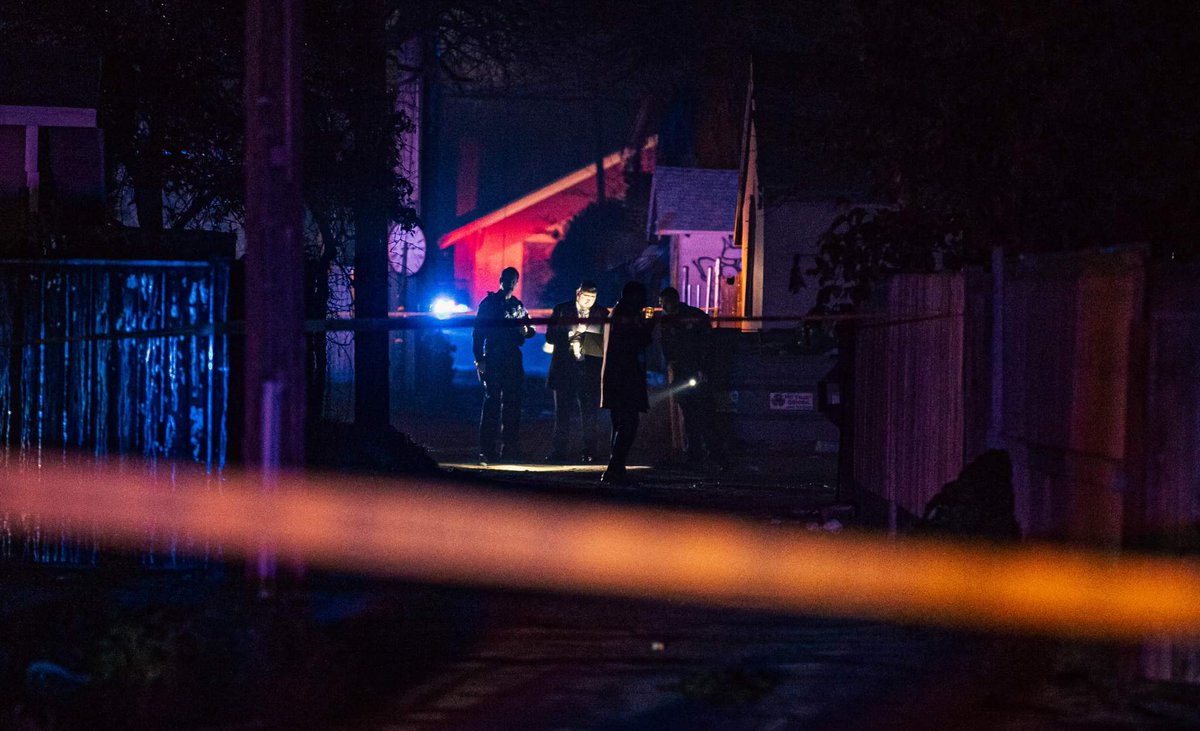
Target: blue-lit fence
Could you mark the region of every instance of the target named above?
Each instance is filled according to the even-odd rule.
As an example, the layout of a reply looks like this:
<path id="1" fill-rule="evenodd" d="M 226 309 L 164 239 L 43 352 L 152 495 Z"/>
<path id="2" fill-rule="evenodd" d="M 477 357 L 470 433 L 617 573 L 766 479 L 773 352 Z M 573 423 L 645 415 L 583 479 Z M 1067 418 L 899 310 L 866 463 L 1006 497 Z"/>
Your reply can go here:
<path id="1" fill-rule="evenodd" d="M 228 350 L 225 336 L 218 331 L 226 316 L 230 270 L 225 262 L 121 261 L 80 260 L 0 261 L 0 437 L 11 450 L 60 448 L 74 452 L 119 453 L 188 460 L 219 470 L 225 462 L 228 377 Z"/>
<path id="2" fill-rule="evenodd" d="M 221 326 L 227 315 L 229 268 L 227 262 L 111 261 L 89 260 L 30 261 L 0 260 L 0 436 L 6 448 L 6 460 L 25 464 L 107 454 L 124 454 L 192 462 L 212 472 L 224 467 L 227 443 L 228 347 Z M 0 558 L 45 563 L 95 563 L 100 549 L 96 536 L 30 515 L 0 514 Z M 176 535 L 160 535 L 149 527 L 139 559 L 142 563 L 175 566 L 181 546 L 192 556 L 209 554 Z"/>

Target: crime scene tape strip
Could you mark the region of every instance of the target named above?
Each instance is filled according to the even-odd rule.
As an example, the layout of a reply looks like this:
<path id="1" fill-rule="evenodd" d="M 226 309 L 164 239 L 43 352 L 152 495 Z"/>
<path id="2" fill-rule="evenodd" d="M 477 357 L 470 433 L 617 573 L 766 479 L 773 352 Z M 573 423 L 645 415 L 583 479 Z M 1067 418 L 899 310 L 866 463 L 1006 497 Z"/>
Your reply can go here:
<path id="1" fill-rule="evenodd" d="M 136 546 L 149 526 L 220 543 L 226 552 L 252 556 L 264 545 L 314 566 L 445 583 L 465 583 L 659 599 L 679 599 L 742 607 L 1078 637 L 1132 639 L 1150 636 L 1200 637 L 1200 568 L 1196 561 L 1101 554 L 1043 546 L 1008 548 L 887 539 L 858 535 L 827 536 L 705 515 L 463 492 L 439 483 L 366 482 L 342 477 L 281 479 L 278 492 L 265 492 L 244 475 L 220 483 L 179 477 L 171 486 L 156 485 L 150 478 L 91 469 L 77 471 L 45 469 L 22 473 L 10 469 L 0 482 L 0 508 L 59 519 Z"/>

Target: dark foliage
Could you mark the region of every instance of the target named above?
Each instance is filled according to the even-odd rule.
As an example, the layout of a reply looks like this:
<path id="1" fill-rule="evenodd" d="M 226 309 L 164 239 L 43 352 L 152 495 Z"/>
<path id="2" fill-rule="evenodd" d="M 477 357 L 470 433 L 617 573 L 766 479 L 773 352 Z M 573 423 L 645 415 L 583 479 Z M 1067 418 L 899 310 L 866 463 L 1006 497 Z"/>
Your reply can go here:
<path id="1" fill-rule="evenodd" d="M 0 40 L 9 48 L 64 49 L 98 59 L 101 70 L 99 82 L 99 125 L 104 129 L 110 190 L 116 199 L 128 195 L 138 208 L 138 220 L 151 238 L 164 227 L 180 229 L 209 224 L 237 213 L 243 200 L 241 167 L 243 136 L 241 81 L 242 2 L 219 0 L 213 3 L 101 2 L 68 1 L 52 3 L 7 3 L 0 12 Z M 170 202 L 163 208 L 164 193 Z"/>
<path id="2" fill-rule="evenodd" d="M 878 0 L 861 3 L 854 36 L 865 79 L 860 94 L 849 94 L 869 158 L 888 197 L 904 206 L 952 216 L 968 247 L 1008 246 L 1022 250 L 1058 250 L 1139 242 L 1151 242 L 1162 255 L 1194 251 L 1200 228 L 1200 181 L 1190 172 L 1200 165 L 1198 71 L 1190 60 L 1200 39 L 1200 6 L 1186 1 L 1113 0 L 1083 5 L 1063 0 L 1035 4 L 992 1 L 963 5 Z"/>
<path id="3" fill-rule="evenodd" d="M 645 229 L 649 194 L 649 175 L 631 171 L 626 176 L 627 190 L 624 199 L 607 199 L 589 204 L 569 222 L 563 235 L 551 254 L 550 263 L 553 274 L 543 293 L 544 301 L 555 303 L 572 299 L 580 281 L 587 279 L 596 281 L 599 287 L 598 302 L 607 307 L 616 301 L 625 282 L 631 280 L 640 281 L 650 290 L 657 291 L 663 272 L 661 253 L 652 242 L 647 242 Z"/>
<path id="4" fill-rule="evenodd" d="M 617 250 L 629 252 L 637 250 L 643 236 L 638 235 L 637 222 L 622 200 L 609 199 L 591 203 L 570 221 L 565 233 L 551 254 L 550 263 L 553 274 L 544 292 L 544 299 L 548 302 L 566 301 L 572 298 L 580 282 L 586 279 L 598 280 L 603 269 L 605 255 Z M 607 286 L 598 295 L 599 302 L 612 302 L 619 293 L 619 287 Z"/>
<path id="5" fill-rule="evenodd" d="M 857 207 L 836 218 L 828 231 L 821 235 L 815 266 L 806 273 L 816 277 L 819 288 L 815 312 L 835 314 L 854 311 L 871 296 L 872 288 L 890 273 L 900 271 L 916 272 L 937 270 L 939 263 L 957 262 L 962 254 L 957 237 L 946 233 L 946 227 L 910 208 L 891 209 Z"/>
<path id="6" fill-rule="evenodd" d="M 868 251 L 864 244 L 872 239 L 893 251 L 937 253 L 952 239 L 958 263 L 982 260 L 993 245 L 1013 251 L 1050 251 L 1146 243 L 1157 258 L 1193 258 L 1200 247 L 1200 130 L 1200 71 L 1192 60 L 1200 43 L 1200 5 L 1182 0 L 1112 0 L 1083 4 L 1065 1 L 1016 3 L 993 0 L 965 4 L 863 0 L 850 4 L 832 49 L 857 63 L 840 87 L 838 120 L 845 153 L 872 171 L 880 201 L 903 210 L 902 215 L 837 222 L 829 240 L 849 238 L 865 246 L 838 245 L 822 251 L 821 272 L 842 271 L 847 303 L 861 300 L 880 268 L 907 268 L 906 254 Z M 913 268 L 923 270 L 922 255 Z"/>
<path id="7" fill-rule="evenodd" d="M 218 582 L 201 574 L 158 574 L 130 568 L 118 569 L 108 560 L 92 572 L 60 573 L 53 594 L 45 591 L 46 567 L 22 571 L 7 566 L 3 576 L 10 600 L 0 634 L 0 726 L 6 729 L 162 729 L 227 727 L 324 728 L 370 710 L 420 677 L 442 656 L 469 640 L 472 629 L 462 621 L 472 600 L 453 594 L 409 590 L 391 595 L 377 590 L 361 593 L 341 580 L 315 576 L 309 580 L 325 587 L 306 594 L 281 593 L 277 601 L 263 602 L 235 579 Z"/>

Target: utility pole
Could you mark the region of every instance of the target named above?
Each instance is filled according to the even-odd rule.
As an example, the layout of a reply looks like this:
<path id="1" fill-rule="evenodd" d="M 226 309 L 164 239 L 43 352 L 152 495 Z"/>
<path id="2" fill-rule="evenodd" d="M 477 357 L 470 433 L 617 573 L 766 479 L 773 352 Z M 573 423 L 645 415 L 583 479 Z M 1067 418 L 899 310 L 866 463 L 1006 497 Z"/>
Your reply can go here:
<path id="1" fill-rule="evenodd" d="M 357 4 L 358 42 L 353 50 L 356 65 L 355 114 L 353 122 L 356 168 L 366 186 L 355 205 L 354 268 L 354 318 L 384 319 L 388 314 L 388 222 L 387 178 L 393 172 L 385 163 L 393 140 L 385 133 L 384 124 L 395 102 L 387 96 L 386 12 L 382 0 L 363 0 Z M 354 376 L 356 425 L 382 429 L 389 424 L 389 333 L 382 330 L 360 330 L 355 333 Z"/>
<path id="2" fill-rule="evenodd" d="M 246 14 L 246 67 L 245 90 L 246 120 L 246 334 L 244 454 L 248 468 L 261 470 L 264 490 L 274 490 L 280 470 L 300 468 L 304 460 L 305 396 L 304 357 L 304 274 L 301 136 L 301 64 L 302 0 L 248 0 Z M 257 573 L 264 586 L 275 576 L 274 547 L 264 546 L 258 558 Z"/>

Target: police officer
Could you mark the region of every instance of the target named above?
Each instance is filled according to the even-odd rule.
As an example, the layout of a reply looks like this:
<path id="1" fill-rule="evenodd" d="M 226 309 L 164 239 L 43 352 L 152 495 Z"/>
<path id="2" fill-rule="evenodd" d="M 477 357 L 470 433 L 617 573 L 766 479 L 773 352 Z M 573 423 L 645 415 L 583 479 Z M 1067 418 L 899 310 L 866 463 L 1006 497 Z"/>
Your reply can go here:
<path id="1" fill-rule="evenodd" d="M 660 324 L 661 347 L 667 366 L 668 382 L 682 413 L 686 448 L 686 463 L 689 468 L 700 469 L 704 468 L 706 454 L 723 466 L 726 460 L 715 432 L 714 407 L 706 373 L 711 347 L 711 320 L 705 312 L 680 301 L 680 294 L 675 288 L 667 287 L 660 292 L 659 301 L 663 312 Z"/>
<path id="2" fill-rule="evenodd" d="M 500 460 L 516 461 L 524 459 L 520 446 L 521 399 L 524 377 L 521 347 L 526 339 L 534 337 L 535 332 L 528 313 L 519 299 L 513 295 L 520 275 L 516 268 L 508 267 L 500 274 L 500 289 L 487 295 L 478 306 L 473 337 L 473 352 L 477 373 L 485 388 L 480 425 L 480 461 L 486 463 Z M 496 443 L 498 432 L 503 450 L 497 454 Z"/>
<path id="3" fill-rule="evenodd" d="M 545 460 L 550 463 L 567 462 L 571 428 L 576 407 L 579 411 L 582 430 L 581 462 L 590 463 L 595 459 L 604 327 L 609 310 L 596 305 L 597 287 L 593 281 L 584 281 L 580 285 L 573 300 L 554 306 L 546 334 L 546 340 L 553 348 L 546 386 L 554 392 L 555 416 L 552 453 Z"/>

